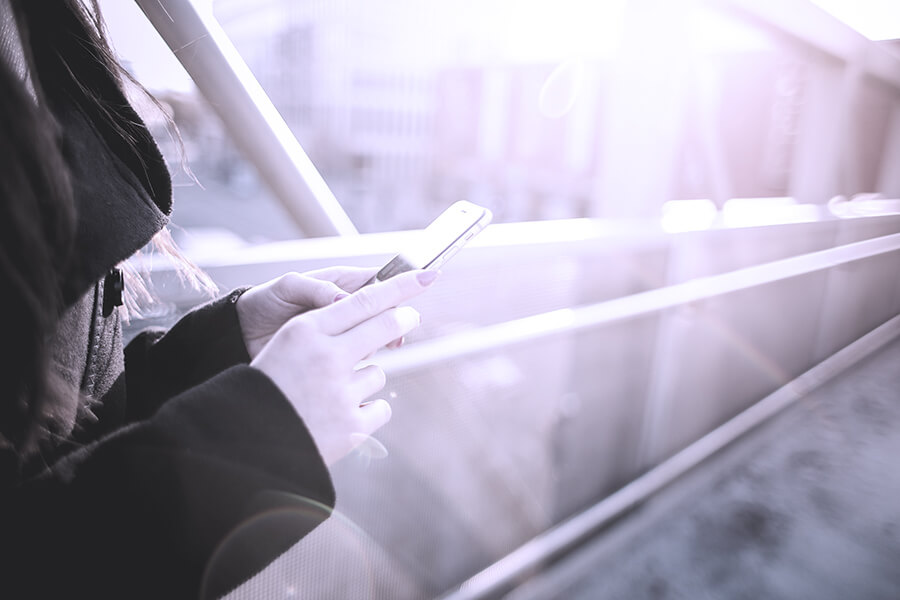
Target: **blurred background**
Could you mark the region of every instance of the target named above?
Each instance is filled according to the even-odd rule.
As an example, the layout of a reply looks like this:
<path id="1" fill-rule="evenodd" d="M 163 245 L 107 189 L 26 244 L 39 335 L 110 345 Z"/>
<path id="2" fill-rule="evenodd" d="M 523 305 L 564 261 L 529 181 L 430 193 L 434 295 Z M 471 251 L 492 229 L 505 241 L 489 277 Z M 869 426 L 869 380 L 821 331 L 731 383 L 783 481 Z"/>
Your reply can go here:
<path id="1" fill-rule="evenodd" d="M 101 0 L 112 42 L 127 67 L 160 102 L 162 110 L 134 95 L 170 163 L 175 183 L 174 233 L 180 244 L 223 289 L 332 264 L 380 265 L 454 200 L 466 199 L 492 209 L 495 223 L 447 267 L 437 287 L 415 303 L 425 320 L 402 351 L 375 356 L 388 373 L 394 420 L 333 472 L 340 502 L 335 516 L 232 597 L 257 598 L 874 598 L 900 598 L 900 479 L 892 459 L 900 448 L 900 323 L 900 4 L 892 0 L 604 0 L 423 2 L 419 0 L 172 0 L 136 3 Z M 230 108 L 228 87 L 196 83 L 210 39 L 227 55 L 230 68 L 247 70 L 309 158 L 328 188 L 293 194 L 273 184 L 266 157 L 240 142 L 254 120 Z M 152 275 L 162 307 L 129 326 L 167 323 L 202 299 L 162 265 Z M 183 5 L 200 14 L 205 28 L 168 47 L 137 5 L 157 14 L 159 30 L 178 29 Z M 324 207 L 331 194 L 350 227 L 316 225 L 297 216 L 296 203 Z M 190 77 L 174 54 L 200 70 Z"/>
<path id="2" fill-rule="evenodd" d="M 868 80 L 848 102 L 839 65 L 827 64 L 820 52 L 732 13 L 696 7 L 696 2 L 567 1 L 558 3 L 495 0 L 446 3 L 388 0 L 355 3 L 282 0 L 202 0 L 208 6 L 361 233 L 423 227 L 454 199 L 467 198 L 492 208 L 497 222 L 584 217 L 658 219 L 667 200 L 708 199 L 719 209 L 730 198 L 791 197 L 798 202 L 823 203 L 835 195 L 881 192 L 897 196 L 897 175 L 884 166 L 897 91 Z M 280 211 L 249 163 L 240 157 L 216 115 L 134 3 L 102 2 L 113 42 L 135 74 L 164 105 L 181 132 L 187 162 L 206 192 L 181 172 L 181 156 L 173 143 L 164 146 L 179 181 L 176 223 L 189 228 L 217 225 L 246 241 L 285 239 L 303 235 Z M 900 7 L 887 0 L 847 1 L 820 0 L 818 4 L 874 41 L 900 37 Z M 815 183 L 802 176 L 805 156 L 816 153 L 799 142 L 807 129 L 819 129 L 818 136 L 836 136 L 841 155 L 830 173 L 817 173 Z M 812 133 L 803 143 L 828 152 Z M 883 41 L 885 52 L 900 52 L 898 41 Z M 789 19 L 793 1 L 779 9 Z"/>

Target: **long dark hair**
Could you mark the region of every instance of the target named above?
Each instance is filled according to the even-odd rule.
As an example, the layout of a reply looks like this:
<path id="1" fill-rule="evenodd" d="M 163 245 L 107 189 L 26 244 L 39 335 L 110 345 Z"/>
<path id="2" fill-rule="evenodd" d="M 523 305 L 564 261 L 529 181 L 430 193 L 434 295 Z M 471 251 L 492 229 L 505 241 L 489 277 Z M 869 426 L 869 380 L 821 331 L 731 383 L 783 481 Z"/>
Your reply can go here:
<path id="1" fill-rule="evenodd" d="M 120 93 L 126 80 L 144 90 L 119 64 L 106 39 L 105 28 L 96 0 L 86 5 L 78 0 L 10 0 L 30 82 L 0 58 L 0 154 L 4 161 L 0 177 L 0 290 L 4 297 L 0 327 L 6 347 L 13 351 L 0 360 L 0 380 L 7 387 L 0 402 L 0 446 L 12 446 L 22 458 L 33 452 L 46 433 L 55 407 L 66 403 L 60 396 L 74 393 L 54 384 L 51 341 L 67 301 L 62 287 L 76 239 L 76 210 L 70 177 L 52 104 L 60 99 L 43 96 L 40 77 L 64 81 L 79 93 L 66 94 L 62 102 L 78 98 L 82 109 L 107 125 L 109 147 L 125 162 L 148 189 L 153 185 L 137 146 L 148 133 L 140 124 L 132 123 L 122 105 L 108 102 L 109 91 L 91 85 L 114 85 Z M 175 248 L 167 249 L 179 263 L 188 264 Z M 187 271 L 202 280 L 199 270 L 189 265 Z"/>
<path id="2" fill-rule="evenodd" d="M 0 378 L 8 395 L 0 405 L 0 435 L 20 452 L 30 448 L 34 441 L 35 426 L 40 420 L 48 394 L 46 373 L 49 365 L 48 342 L 54 331 L 63 305 L 60 283 L 74 241 L 75 219 L 72 191 L 65 162 L 60 151 L 55 122 L 33 99 L 19 77 L 5 61 L 0 62 L 0 149 L 4 162 L 0 179 L 0 289 L 3 293 L 2 328 L 5 346 L 10 349 L 0 362 Z"/>

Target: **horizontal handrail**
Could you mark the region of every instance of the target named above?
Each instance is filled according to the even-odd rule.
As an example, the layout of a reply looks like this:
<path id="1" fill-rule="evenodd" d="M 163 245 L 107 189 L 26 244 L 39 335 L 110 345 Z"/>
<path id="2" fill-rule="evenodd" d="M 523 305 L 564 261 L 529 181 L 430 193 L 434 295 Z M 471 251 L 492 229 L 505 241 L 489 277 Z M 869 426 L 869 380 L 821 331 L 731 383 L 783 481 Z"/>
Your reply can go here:
<path id="1" fill-rule="evenodd" d="M 787 258 L 676 284 L 585 306 L 560 309 L 411 344 L 399 350 L 377 355 L 373 360 L 391 375 L 412 371 L 437 363 L 554 335 L 565 334 L 654 313 L 686 304 L 815 272 L 886 253 L 900 250 L 900 233 L 898 233 Z"/>
<path id="2" fill-rule="evenodd" d="M 722 450 L 843 371 L 885 346 L 900 335 L 900 316 L 897 316 L 839 351 L 649 471 L 588 509 L 540 534 L 461 584 L 458 589 L 441 597 L 445 600 L 475 600 L 487 598 L 513 584 L 520 578 L 571 548 L 672 483 Z"/>

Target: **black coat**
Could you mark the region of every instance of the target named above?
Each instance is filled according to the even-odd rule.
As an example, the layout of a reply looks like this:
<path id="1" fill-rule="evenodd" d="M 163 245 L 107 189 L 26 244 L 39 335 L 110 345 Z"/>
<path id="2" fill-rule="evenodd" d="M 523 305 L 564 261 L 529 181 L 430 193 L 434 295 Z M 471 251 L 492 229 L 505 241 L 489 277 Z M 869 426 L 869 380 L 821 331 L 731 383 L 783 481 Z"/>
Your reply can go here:
<path id="1" fill-rule="evenodd" d="M 335 499 L 329 473 L 300 417 L 269 378 L 249 365 L 234 307 L 239 291 L 192 311 L 168 331 L 141 332 L 123 351 L 119 314 L 103 315 L 104 273 L 145 244 L 168 221 L 171 189 L 166 167 L 148 132 L 106 72 L 89 63 L 75 25 L 55 2 L 34 0 L 22 4 L 42 13 L 39 27 L 30 22 L 35 81 L 61 126 L 64 153 L 73 176 L 78 214 L 77 258 L 63 287 L 70 308 L 63 317 L 55 353 L 65 378 L 82 390 L 77 426 L 44 454 L 23 467 L 9 449 L 0 447 L 0 598 L 190 598 L 219 596 L 246 580 L 328 516 Z M 126 131 L 115 131 L 87 98 L 65 80 L 52 56 L 62 51 L 71 64 L 85 67 L 75 75 L 113 105 Z"/>

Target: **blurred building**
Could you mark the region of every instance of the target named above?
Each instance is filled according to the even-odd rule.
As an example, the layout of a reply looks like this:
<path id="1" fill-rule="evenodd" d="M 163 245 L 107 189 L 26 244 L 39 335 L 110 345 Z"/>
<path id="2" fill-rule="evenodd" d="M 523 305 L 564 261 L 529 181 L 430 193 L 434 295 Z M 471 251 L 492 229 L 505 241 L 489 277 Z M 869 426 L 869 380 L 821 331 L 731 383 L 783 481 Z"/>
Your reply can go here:
<path id="1" fill-rule="evenodd" d="M 810 100 L 810 86 L 839 86 L 824 80 L 818 57 L 726 19 L 702 24 L 686 20 L 678 6 L 658 11 L 657 3 L 632 3 L 622 12 L 597 13 L 617 21 L 622 39 L 614 48 L 594 40 L 581 54 L 567 53 L 564 44 L 542 46 L 538 31 L 519 25 L 513 3 L 455 3 L 452 7 L 409 1 L 375 1 L 352 6 L 334 2 L 220 0 L 215 4 L 217 17 L 361 231 L 420 227 L 449 202 L 465 197 L 491 206 L 500 221 L 586 216 L 656 218 L 665 200 L 707 197 L 720 205 L 730 197 L 796 196 L 800 201 L 824 203 L 833 195 L 880 192 L 881 160 L 891 112 L 890 95 L 867 82 L 844 125 L 847 160 L 832 185 L 804 191 L 793 174 L 807 149 L 795 144 L 800 131 L 821 112 Z M 497 15 L 509 17 L 508 29 L 521 38 L 533 37 L 534 52 L 517 51 L 513 34 L 495 28 Z M 591 16 L 566 4 L 557 11 L 568 19 Z"/>
<path id="2" fill-rule="evenodd" d="M 416 50 L 416 55 L 408 55 L 410 39 L 397 35 L 397 28 L 414 28 L 416 17 L 423 17 L 427 8 L 414 2 L 378 2 L 361 4 L 351 12 L 344 3 L 272 1 L 251 4 L 226 0 L 216 3 L 216 15 L 305 149 L 361 230 L 401 229 L 420 226 L 433 215 L 433 207 L 424 202 L 427 181 L 432 169 L 434 147 L 432 141 L 435 115 L 435 56 L 425 56 L 430 45 Z"/>

